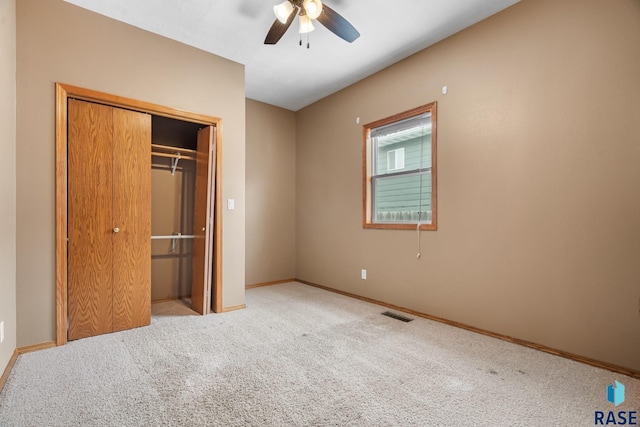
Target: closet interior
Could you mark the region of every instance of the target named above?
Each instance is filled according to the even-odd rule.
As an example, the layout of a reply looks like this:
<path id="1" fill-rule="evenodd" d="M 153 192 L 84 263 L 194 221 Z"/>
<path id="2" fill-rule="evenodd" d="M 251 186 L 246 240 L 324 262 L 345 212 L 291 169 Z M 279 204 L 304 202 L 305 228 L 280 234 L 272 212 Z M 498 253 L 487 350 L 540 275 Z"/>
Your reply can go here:
<path id="1" fill-rule="evenodd" d="M 192 289 L 192 272 L 194 240 L 194 211 L 196 176 L 196 164 L 198 132 L 203 125 L 159 116 L 152 116 L 151 178 L 151 302 L 178 299 L 189 299 L 189 306 Z"/>

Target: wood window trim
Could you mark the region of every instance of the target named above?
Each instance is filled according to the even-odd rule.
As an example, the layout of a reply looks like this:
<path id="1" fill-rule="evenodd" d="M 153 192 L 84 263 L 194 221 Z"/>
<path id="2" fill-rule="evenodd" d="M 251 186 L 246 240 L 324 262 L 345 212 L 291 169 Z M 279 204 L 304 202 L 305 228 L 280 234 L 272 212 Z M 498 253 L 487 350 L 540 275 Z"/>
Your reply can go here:
<path id="1" fill-rule="evenodd" d="M 372 220 L 372 208 L 371 204 L 372 190 L 372 180 L 371 173 L 372 163 L 371 148 L 369 143 L 369 138 L 371 129 L 419 115 L 427 112 L 431 112 L 432 128 L 432 224 L 420 224 L 420 230 L 434 231 L 437 230 L 437 102 L 430 103 L 363 125 L 363 132 L 362 166 L 363 174 L 363 216 L 362 220 L 364 229 L 410 230 L 417 230 L 417 224 L 389 223 L 374 223 Z"/>
<path id="2" fill-rule="evenodd" d="M 216 156 L 216 177 L 215 188 L 216 196 L 214 210 L 214 256 L 215 274 L 212 287 L 213 311 L 217 313 L 223 312 L 222 297 L 222 198 L 218 195 L 222 195 L 222 119 L 216 117 L 193 113 L 177 109 L 61 83 L 55 83 L 56 99 L 55 138 L 56 142 L 55 159 L 56 204 L 55 208 L 56 222 L 56 278 L 56 346 L 67 344 L 67 177 L 67 122 L 68 118 L 67 105 L 68 97 L 151 114 L 215 127 L 217 145 Z"/>

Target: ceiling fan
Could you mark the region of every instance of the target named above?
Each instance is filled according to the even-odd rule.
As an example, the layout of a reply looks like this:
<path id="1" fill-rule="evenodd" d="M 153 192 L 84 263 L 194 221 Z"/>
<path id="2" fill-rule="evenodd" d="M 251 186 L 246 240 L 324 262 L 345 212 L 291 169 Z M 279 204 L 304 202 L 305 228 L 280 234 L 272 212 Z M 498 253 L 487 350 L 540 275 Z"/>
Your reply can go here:
<path id="1" fill-rule="evenodd" d="M 360 34 L 346 19 L 329 7 L 325 5 L 319 0 L 287 0 L 274 6 L 274 12 L 277 18 L 271 27 L 265 39 L 264 44 L 276 44 L 281 38 L 291 25 L 297 15 L 299 18 L 299 34 L 308 33 L 314 30 L 313 20 L 317 20 L 328 29 L 339 37 L 350 43 L 358 38 Z"/>

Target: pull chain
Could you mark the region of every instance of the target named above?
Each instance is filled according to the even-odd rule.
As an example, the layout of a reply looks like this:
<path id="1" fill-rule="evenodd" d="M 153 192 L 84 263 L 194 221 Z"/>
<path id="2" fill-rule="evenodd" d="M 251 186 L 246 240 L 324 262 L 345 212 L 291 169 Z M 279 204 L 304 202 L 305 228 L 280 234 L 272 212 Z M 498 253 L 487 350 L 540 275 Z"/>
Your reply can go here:
<path id="1" fill-rule="evenodd" d="M 419 192 L 419 205 L 418 209 L 417 236 L 418 243 L 417 259 L 420 260 L 421 256 L 421 229 L 420 229 L 423 212 L 422 209 L 423 209 L 422 205 L 423 177 L 421 174 L 419 177 L 420 181 Z M 420 167 L 423 168 L 424 166 L 424 137 L 425 139 L 424 130 L 424 125 L 421 130 L 421 139 L 420 162 Z"/>
<path id="2" fill-rule="evenodd" d="M 307 34 L 307 41 L 306 46 L 308 50 L 310 47 L 310 40 L 309 42 L 310 36 L 308 31 Z M 302 33 L 300 33 L 299 36 L 299 44 L 301 47 L 303 43 L 302 38 Z"/>
<path id="3" fill-rule="evenodd" d="M 418 236 L 417 237 L 417 253 L 416 257 L 419 261 L 421 257 L 421 235 L 420 222 L 418 222 L 417 227 L 417 232 Z"/>

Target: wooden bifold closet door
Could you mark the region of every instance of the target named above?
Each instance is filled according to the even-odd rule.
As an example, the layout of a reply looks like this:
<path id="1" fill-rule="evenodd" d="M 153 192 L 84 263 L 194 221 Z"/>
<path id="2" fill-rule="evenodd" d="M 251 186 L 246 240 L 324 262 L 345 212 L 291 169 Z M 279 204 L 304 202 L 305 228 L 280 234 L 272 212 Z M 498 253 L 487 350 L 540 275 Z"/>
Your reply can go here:
<path id="1" fill-rule="evenodd" d="M 68 100 L 68 291 L 68 339 L 72 340 L 151 324 L 151 299 L 151 116 L 147 114 L 73 99 Z"/>
<path id="2" fill-rule="evenodd" d="M 192 309 L 200 314 L 208 314 L 211 310 L 211 293 L 213 270 L 213 234 L 214 229 L 216 146 L 215 134 L 213 126 L 207 126 L 199 130 L 197 138 L 196 170 L 194 212 L 194 237 L 192 261 Z"/>

